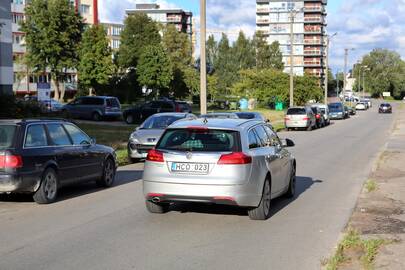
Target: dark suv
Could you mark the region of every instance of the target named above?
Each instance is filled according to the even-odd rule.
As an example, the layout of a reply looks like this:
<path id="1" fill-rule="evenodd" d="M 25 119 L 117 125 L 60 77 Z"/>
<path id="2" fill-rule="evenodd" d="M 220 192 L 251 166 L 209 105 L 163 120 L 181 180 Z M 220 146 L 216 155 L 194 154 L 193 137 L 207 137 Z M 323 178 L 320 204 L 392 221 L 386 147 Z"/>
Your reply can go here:
<path id="1" fill-rule="evenodd" d="M 144 104 L 143 105 L 126 110 L 123 113 L 124 120 L 129 124 L 137 123 L 141 123 L 145 120 L 150 116 L 157 113 L 175 112 L 186 113 L 192 113 L 192 109 L 190 105 L 186 102 L 169 100 L 170 99 L 163 99 L 161 100 L 151 101 Z"/>
<path id="2" fill-rule="evenodd" d="M 0 193 L 32 193 L 34 200 L 38 203 L 50 203 L 55 201 L 60 187 L 75 183 L 95 180 L 98 185 L 108 187 L 113 185 L 116 169 L 116 157 L 113 148 L 95 144 L 92 139 L 75 125 L 69 122 L 61 120 L 0 120 Z"/>
<path id="3" fill-rule="evenodd" d="M 116 97 L 102 96 L 90 96 L 86 97 L 80 97 L 74 100 L 63 107 L 62 111 L 65 115 L 69 117 L 76 118 L 91 119 L 95 121 L 99 121 L 103 119 L 118 119 L 122 117 L 121 106 L 119 101 Z"/>

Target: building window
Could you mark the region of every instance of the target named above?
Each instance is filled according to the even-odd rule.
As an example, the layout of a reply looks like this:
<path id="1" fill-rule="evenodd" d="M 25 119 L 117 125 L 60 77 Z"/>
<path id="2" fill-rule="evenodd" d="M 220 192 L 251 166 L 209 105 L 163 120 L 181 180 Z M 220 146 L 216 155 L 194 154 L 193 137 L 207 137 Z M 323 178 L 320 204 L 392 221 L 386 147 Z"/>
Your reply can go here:
<path id="1" fill-rule="evenodd" d="M 119 49 L 120 45 L 120 40 L 114 39 L 113 38 L 111 46 L 113 50 L 114 49 Z"/>
<path id="2" fill-rule="evenodd" d="M 16 4 L 20 4 L 20 5 L 24 4 L 24 1 L 22 0 L 12 0 L 12 3 Z"/>
<path id="3" fill-rule="evenodd" d="M 81 4 L 80 7 L 80 13 L 83 14 L 90 14 L 90 6 L 88 5 Z"/>
<path id="4" fill-rule="evenodd" d="M 119 36 L 121 32 L 121 30 L 122 28 L 118 26 L 112 26 L 112 35 L 115 36 Z"/>
<path id="5" fill-rule="evenodd" d="M 22 21 L 24 20 L 24 14 L 20 13 L 13 13 L 12 17 L 13 23 L 17 24 Z"/>

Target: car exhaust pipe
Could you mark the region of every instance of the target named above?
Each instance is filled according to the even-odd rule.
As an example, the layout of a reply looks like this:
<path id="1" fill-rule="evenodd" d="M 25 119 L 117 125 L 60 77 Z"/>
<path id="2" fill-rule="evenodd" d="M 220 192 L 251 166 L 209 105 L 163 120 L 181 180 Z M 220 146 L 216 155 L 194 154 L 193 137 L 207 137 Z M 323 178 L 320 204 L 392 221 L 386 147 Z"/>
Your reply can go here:
<path id="1" fill-rule="evenodd" d="M 151 201 L 154 203 L 159 203 L 160 202 L 160 198 L 158 197 L 153 197 Z"/>

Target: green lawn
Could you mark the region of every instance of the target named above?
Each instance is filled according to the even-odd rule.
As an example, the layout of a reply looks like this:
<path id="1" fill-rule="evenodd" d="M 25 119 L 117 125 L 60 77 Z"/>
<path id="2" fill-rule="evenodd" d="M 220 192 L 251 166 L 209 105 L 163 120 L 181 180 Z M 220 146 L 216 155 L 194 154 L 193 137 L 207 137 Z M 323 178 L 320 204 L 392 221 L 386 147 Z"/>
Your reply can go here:
<path id="1" fill-rule="evenodd" d="M 84 123 L 86 124 L 80 123 L 77 125 L 91 137 L 96 139 L 97 143 L 107 145 L 112 147 L 115 149 L 125 147 L 128 141 L 129 136 L 134 130 L 136 126 L 130 125 L 115 126 L 109 125 L 92 124 Z"/>

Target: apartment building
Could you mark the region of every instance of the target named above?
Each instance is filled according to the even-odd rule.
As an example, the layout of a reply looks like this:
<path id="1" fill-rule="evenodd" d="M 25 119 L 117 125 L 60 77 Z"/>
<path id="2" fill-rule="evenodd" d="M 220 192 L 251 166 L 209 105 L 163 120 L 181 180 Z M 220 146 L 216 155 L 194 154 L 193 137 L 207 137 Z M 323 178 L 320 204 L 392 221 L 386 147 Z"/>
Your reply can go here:
<path id="1" fill-rule="evenodd" d="M 120 39 L 120 35 L 123 29 L 124 29 L 124 25 L 123 24 L 111 23 L 101 23 L 104 27 L 106 31 L 107 37 L 109 41 L 110 48 L 114 51 L 116 51 L 119 49 L 121 40 Z"/>
<path id="2" fill-rule="evenodd" d="M 265 35 L 269 44 L 277 40 L 280 44 L 280 48 L 283 54 L 283 60 L 285 67 L 285 72 L 290 72 L 291 60 L 291 21 L 291 17 L 293 17 L 293 33 L 294 37 L 293 48 L 293 70 L 296 75 L 304 75 L 304 73 L 309 73 L 320 78 L 320 83 L 323 84 L 324 74 L 326 70 L 325 61 L 326 13 L 327 0 L 256 0 L 256 29 Z"/>
<path id="3" fill-rule="evenodd" d="M 30 74 L 30 71 L 25 66 L 20 63 L 21 56 L 25 53 L 24 38 L 24 33 L 20 30 L 19 23 L 25 19 L 25 7 L 31 0 L 11 0 L 12 24 L 12 43 L 13 61 L 14 65 L 13 70 L 14 75 L 13 78 L 13 90 L 16 95 L 36 95 L 38 83 L 50 83 L 50 74 L 36 75 Z M 85 23 L 90 25 L 99 23 L 98 10 L 98 0 L 70 0 L 71 4 L 75 7 L 76 11 L 80 13 Z M 67 96 L 73 96 L 77 91 L 77 74 L 75 70 L 68 70 L 65 76 L 64 81 L 61 86 L 64 88 Z M 10 5 L 10 0 L 5 1 Z M 51 83 L 51 91 L 54 87 Z"/>
<path id="4" fill-rule="evenodd" d="M 160 23 L 165 24 L 173 24 L 179 32 L 187 33 L 192 41 L 193 34 L 192 21 L 192 12 L 188 12 L 181 9 L 161 9 L 158 4 L 136 4 L 136 9 L 127 9 L 125 14 L 129 15 L 137 13 L 145 13 L 153 20 Z"/>
<path id="5" fill-rule="evenodd" d="M 12 32 L 11 13 L 10 0 L 0 0 L 0 94 L 12 94 L 13 74 L 12 51 Z"/>

